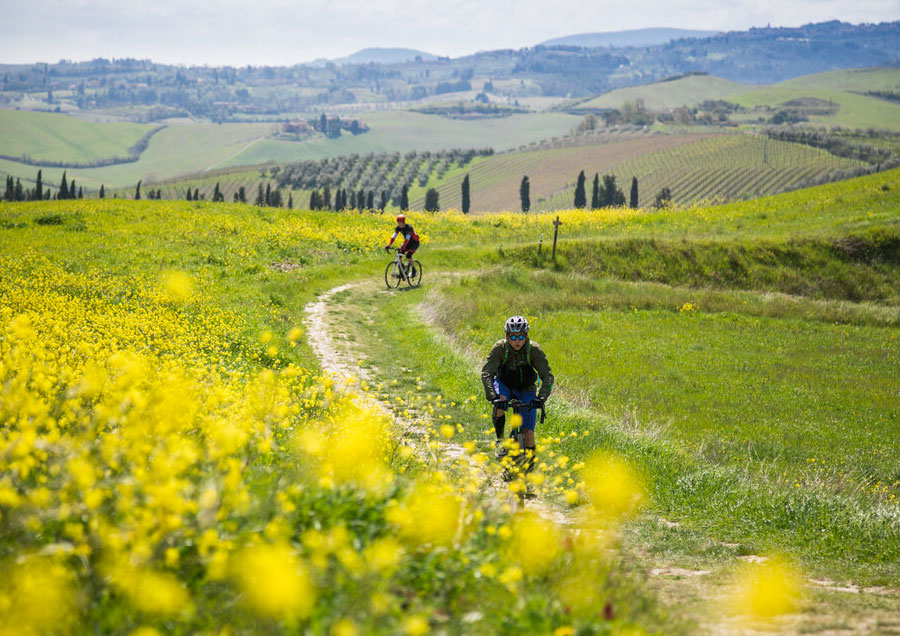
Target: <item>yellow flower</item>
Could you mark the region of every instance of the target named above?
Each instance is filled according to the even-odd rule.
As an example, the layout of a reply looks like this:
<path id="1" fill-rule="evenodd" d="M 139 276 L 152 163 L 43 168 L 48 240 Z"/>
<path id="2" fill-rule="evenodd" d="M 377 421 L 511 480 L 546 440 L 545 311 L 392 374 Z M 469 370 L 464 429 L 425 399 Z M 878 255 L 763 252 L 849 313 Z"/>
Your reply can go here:
<path id="1" fill-rule="evenodd" d="M 173 617 L 179 614 L 193 614 L 193 605 L 187 590 L 184 586 L 174 575 L 145 568 L 137 568 L 122 562 L 104 568 L 112 584 L 124 593 L 134 607 L 142 612 L 164 616 Z"/>
<path id="2" fill-rule="evenodd" d="M 420 615 L 414 615 L 405 618 L 402 624 L 403 632 L 409 636 L 423 636 L 430 632 L 430 627 L 426 618 Z"/>
<path id="3" fill-rule="evenodd" d="M 461 502 L 457 497 L 434 484 L 421 482 L 415 485 L 402 503 L 391 507 L 386 512 L 386 519 L 397 527 L 401 536 L 411 543 L 416 544 L 438 546 L 450 546 L 457 534 L 460 522 Z"/>
<path id="4" fill-rule="evenodd" d="M 641 480 L 636 472 L 622 460 L 611 454 L 598 451 L 585 464 L 582 474 L 586 490 L 595 512 L 603 519 L 615 521 L 631 516 L 643 502 L 644 490 Z"/>
<path id="5" fill-rule="evenodd" d="M 16 564 L 6 571 L 0 570 L 0 634 L 20 634 L 24 636 L 39 636 L 50 633 L 68 633 L 79 613 L 75 601 L 74 577 L 61 563 L 46 557 L 27 557 L 23 563 Z M 9 600 L 9 607 L 4 601 Z"/>
<path id="6" fill-rule="evenodd" d="M 282 543 L 271 545 L 260 545 L 248 547 L 234 554 L 230 561 L 231 574 L 241 591 L 248 606 L 259 614 L 275 618 L 290 619 L 307 617 L 311 611 L 315 601 L 315 590 L 304 566 L 289 544 Z"/>
<path id="7" fill-rule="evenodd" d="M 801 577 L 786 563 L 778 559 L 761 563 L 747 563 L 740 569 L 735 578 L 734 587 L 730 600 L 730 608 L 733 613 L 749 619 L 766 620 L 794 611 L 800 599 L 802 585 Z"/>
<path id="8" fill-rule="evenodd" d="M 162 289 L 164 297 L 171 302 L 180 303 L 186 302 L 190 297 L 193 292 L 194 285 L 193 280 L 187 273 L 180 271 L 168 271 L 163 274 L 162 281 Z"/>

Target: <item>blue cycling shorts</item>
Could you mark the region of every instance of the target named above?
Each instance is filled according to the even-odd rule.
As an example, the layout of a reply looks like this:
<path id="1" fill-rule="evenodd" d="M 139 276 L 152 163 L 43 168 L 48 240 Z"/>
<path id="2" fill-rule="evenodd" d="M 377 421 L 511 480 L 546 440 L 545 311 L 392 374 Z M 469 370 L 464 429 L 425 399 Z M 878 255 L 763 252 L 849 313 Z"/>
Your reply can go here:
<path id="1" fill-rule="evenodd" d="M 498 379 L 494 377 L 493 386 L 496 394 L 505 396 L 508 400 L 514 397 L 525 404 L 530 404 L 531 400 L 536 399 L 536 393 L 533 391 L 522 391 L 510 389 Z M 521 407 L 519 414 L 522 419 L 521 429 L 534 431 L 536 424 L 536 411 L 528 407 Z"/>

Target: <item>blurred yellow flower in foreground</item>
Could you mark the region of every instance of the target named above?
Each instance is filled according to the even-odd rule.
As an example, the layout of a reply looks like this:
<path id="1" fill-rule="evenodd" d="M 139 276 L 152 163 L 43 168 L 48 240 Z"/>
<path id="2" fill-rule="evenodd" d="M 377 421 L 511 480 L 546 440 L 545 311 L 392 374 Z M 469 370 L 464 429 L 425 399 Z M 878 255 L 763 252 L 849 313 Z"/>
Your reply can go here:
<path id="1" fill-rule="evenodd" d="M 415 485 L 402 503 L 394 505 L 386 510 L 386 519 L 398 528 L 400 536 L 414 544 L 438 546 L 448 546 L 452 544 L 457 535 L 460 522 L 462 504 L 458 498 L 436 484 L 420 482 Z"/>
<path id="2" fill-rule="evenodd" d="M 794 611 L 801 597 L 802 580 L 798 573 L 785 562 L 777 560 L 760 563 L 747 563 L 736 574 L 733 591 L 727 608 L 731 614 L 737 615 L 749 620 L 767 620 Z"/>
<path id="3" fill-rule="evenodd" d="M 609 453 L 599 452 L 594 454 L 586 461 L 582 474 L 585 489 L 590 499 L 594 512 L 602 519 L 608 521 L 620 521 L 633 515 L 644 501 L 645 490 L 641 479 L 634 469 L 621 459 Z"/>
<path id="4" fill-rule="evenodd" d="M 289 620 L 306 618 L 312 610 L 315 600 L 315 590 L 306 570 L 299 558 L 289 545 L 283 543 L 274 545 L 260 545 L 248 547 L 234 554 L 230 561 L 230 568 L 233 578 L 241 591 L 248 606 L 261 615 Z"/>
<path id="5" fill-rule="evenodd" d="M 188 592 L 184 585 L 173 574 L 117 563 L 103 568 L 112 585 L 121 591 L 135 608 L 146 613 L 172 617 L 182 614 L 193 614 L 193 605 Z"/>
<path id="6" fill-rule="evenodd" d="M 554 524 L 543 519 L 534 513 L 527 512 L 515 518 L 512 530 L 512 535 L 504 546 L 506 559 L 511 563 L 520 564 L 529 575 L 539 575 L 551 568 L 561 550 L 561 539 L 559 531 Z"/>
<path id="7" fill-rule="evenodd" d="M 73 587 L 73 576 L 62 564 L 47 558 L 28 558 L 22 563 L 18 563 L 9 568 L 0 569 L 0 636 L 37 636 L 49 633 L 65 633 L 78 614 Z"/>

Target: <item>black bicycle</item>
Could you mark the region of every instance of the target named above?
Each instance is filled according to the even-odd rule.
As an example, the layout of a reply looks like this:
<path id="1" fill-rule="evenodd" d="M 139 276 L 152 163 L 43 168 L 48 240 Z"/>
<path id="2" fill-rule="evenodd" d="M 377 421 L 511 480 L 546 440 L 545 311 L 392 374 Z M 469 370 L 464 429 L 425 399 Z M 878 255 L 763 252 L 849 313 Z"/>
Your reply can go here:
<path id="1" fill-rule="evenodd" d="M 520 425 L 510 429 L 509 438 L 514 440 L 512 456 L 503 457 L 504 469 L 502 476 L 503 481 L 510 482 L 520 478 L 524 478 L 532 470 L 534 463 L 534 458 L 527 455 L 525 449 L 524 434 Z M 529 403 L 525 403 L 514 397 L 510 399 L 495 403 L 494 407 L 505 411 L 510 410 L 521 418 L 521 410 L 527 408 L 540 411 L 540 418 L 539 423 L 544 424 L 546 417 L 545 402 L 541 400 L 533 400 Z M 520 491 L 520 500 L 529 495 L 526 487 Z"/>
<path id="2" fill-rule="evenodd" d="M 412 260 L 412 268 L 408 267 L 407 260 L 400 251 L 399 248 L 388 248 L 395 252 L 395 258 L 387 266 L 385 272 L 385 282 L 388 288 L 397 288 L 405 280 L 410 287 L 415 287 L 419 286 L 422 276 L 422 268 L 421 263 L 417 260 Z"/>

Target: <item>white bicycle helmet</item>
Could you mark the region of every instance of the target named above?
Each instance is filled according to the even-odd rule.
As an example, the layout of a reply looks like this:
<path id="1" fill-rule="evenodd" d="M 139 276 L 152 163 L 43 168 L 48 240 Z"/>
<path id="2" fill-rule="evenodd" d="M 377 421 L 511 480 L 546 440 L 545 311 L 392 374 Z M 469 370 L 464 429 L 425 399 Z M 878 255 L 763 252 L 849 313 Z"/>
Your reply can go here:
<path id="1" fill-rule="evenodd" d="M 529 330 L 529 322 L 522 316 L 512 316 L 505 322 L 505 333 L 509 334 L 512 333 L 523 333 L 527 334 Z"/>

